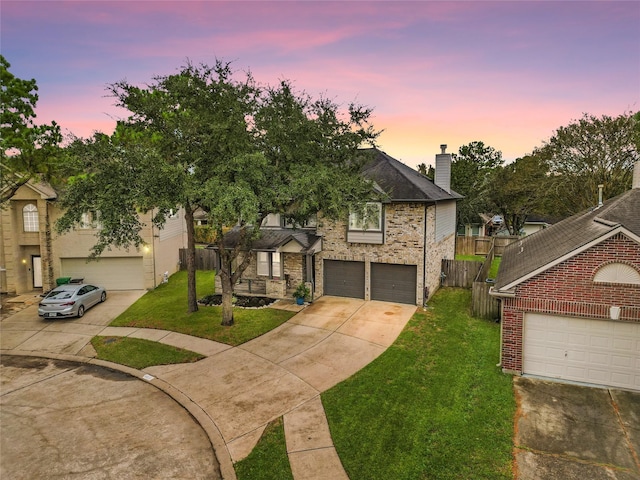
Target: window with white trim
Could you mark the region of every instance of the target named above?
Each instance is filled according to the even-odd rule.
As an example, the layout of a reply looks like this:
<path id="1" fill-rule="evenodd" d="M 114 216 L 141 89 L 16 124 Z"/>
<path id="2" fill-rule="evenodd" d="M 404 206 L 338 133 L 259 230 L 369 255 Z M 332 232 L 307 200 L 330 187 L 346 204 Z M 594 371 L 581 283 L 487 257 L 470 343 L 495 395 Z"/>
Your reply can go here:
<path id="1" fill-rule="evenodd" d="M 351 212 L 349 218 L 349 230 L 360 231 L 382 231 L 382 204 L 377 202 L 367 202 L 362 211 Z"/>
<path id="2" fill-rule="evenodd" d="M 94 229 L 101 228 L 99 211 L 92 210 L 82 214 L 80 222 L 80 229 Z"/>
<path id="3" fill-rule="evenodd" d="M 23 226 L 24 232 L 39 232 L 38 211 L 36 205 L 29 203 L 23 207 Z"/>
<path id="4" fill-rule="evenodd" d="M 281 256 L 280 252 L 271 252 L 259 251 L 257 254 L 257 275 L 272 278 L 281 278 Z"/>

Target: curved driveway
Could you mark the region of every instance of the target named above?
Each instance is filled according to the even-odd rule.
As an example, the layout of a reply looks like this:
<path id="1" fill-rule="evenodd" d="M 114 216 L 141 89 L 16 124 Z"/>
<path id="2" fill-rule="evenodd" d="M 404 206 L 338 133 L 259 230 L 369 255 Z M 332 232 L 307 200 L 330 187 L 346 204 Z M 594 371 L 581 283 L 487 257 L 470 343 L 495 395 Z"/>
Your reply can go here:
<path id="1" fill-rule="evenodd" d="M 119 300 L 112 295 L 106 303 L 92 309 L 81 319 L 56 322 L 43 321 L 27 309 L 4 320 L 0 325 L 2 330 L 1 347 L 4 353 L 56 356 L 62 354 L 99 364 L 88 341 L 95 335 L 130 336 L 158 341 L 205 354 L 207 358 L 196 363 L 151 367 L 142 372 L 130 371 L 133 375 L 161 388 L 188 409 L 205 430 L 215 449 L 223 478 L 235 478 L 232 463 L 245 457 L 254 447 L 268 423 L 284 415 L 285 433 L 291 468 L 296 479 L 345 479 L 346 475 L 335 452 L 319 397 L 320 393 L 347 378 L 373 360 L 392 344 L 416 310 L 415 306 L 333 297 L 322 297 L 281 326 L 262 336 L 235 348 L 223 344 L 164 331 L 143 329 L 106 327 L 120 308 Z M 297 308 L 286 301 L 279 308 Z"/>

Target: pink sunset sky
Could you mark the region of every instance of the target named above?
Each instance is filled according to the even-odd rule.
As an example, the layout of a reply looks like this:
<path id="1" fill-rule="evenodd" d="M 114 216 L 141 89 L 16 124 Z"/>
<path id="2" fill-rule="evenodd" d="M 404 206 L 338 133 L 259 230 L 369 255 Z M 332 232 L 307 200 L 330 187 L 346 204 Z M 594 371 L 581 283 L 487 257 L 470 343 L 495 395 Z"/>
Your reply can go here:
<path id="1" fill-rule="evenodd" d="M 106 96 L 105 85 L 124 79 L 141 84 L 151 82 L 154 76 L 174 73 L 187 62 L 213 64 L 216 59 L 231 61 L 237 70 L 250 70 L 259 82 L 272 85 L 282 78 L 292 80 L 297 88 L 317 96 L 323 94 L 345 105 L 352 101 L 374 108 L 374 127 L 384 130 L 378 147 L 414 168 L 420 162 L 431 163 L 443 142 L 455 153 L 461 145 L 478 140 L 502 151 L 507 162 L 527 154 L 550 138 L 554 131 L 587 113 L 602 116 L 640 110 L 640 1 L 607 2 L 401 1 L 283 1 L 2 1 L 0 5 L 0 51 L 11 64 L 10 72 L 21 78 L 35 78 L 39 86 L 38 123 L 58 122 L 66 133 L 88 138 L 94 131 L 112 132 L 116 118 L 126 117 L 126 111 L 113 107 L 113 99 Z"/>

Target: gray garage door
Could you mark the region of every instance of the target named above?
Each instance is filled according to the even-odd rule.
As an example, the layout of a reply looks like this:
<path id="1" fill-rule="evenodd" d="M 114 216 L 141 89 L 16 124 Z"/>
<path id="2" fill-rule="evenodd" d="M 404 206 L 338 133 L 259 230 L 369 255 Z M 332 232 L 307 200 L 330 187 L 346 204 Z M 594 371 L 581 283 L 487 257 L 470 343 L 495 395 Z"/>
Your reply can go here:
<path id="1" fill-rule="evenodd" d="M 371 263 L 371 299 L 376 300 L 409 304 L 416 305 L 416 295 L 417 267 L 414 265 L 401 265 L 393 264 Z"/>
<path id="2" fill-rule="evenodd" d="M 95 261 L 89 261 L 85 258 L 65 258 L 61 259 L 61 276 L 66 277 L 66 276 L 84 278 L 85 283 L 91 283 L 105 287 L 108 290 L 131 290 L 144 289 L 144 280 L 143 261 L 142 257 L 105 257 Z"/>
<path id="3" fill-rule="evenodd" d="M 324 294 L 327 295 L 364 299 L 365 287 L 365 269 L 364 262 L 329 260 L 324 260 Z"/>

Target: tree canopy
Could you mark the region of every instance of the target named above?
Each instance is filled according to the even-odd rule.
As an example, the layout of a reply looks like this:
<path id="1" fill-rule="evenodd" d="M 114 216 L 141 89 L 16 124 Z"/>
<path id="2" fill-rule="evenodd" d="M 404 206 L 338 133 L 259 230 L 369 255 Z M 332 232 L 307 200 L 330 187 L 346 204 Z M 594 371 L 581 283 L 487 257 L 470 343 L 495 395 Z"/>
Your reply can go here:
<path id="1" fill-rule="evenodd" d="M 490 174 L 487 189 L 487 199 L 493 207 L 491 211 L 501 215 L 510 235 L 519 235 L 528 217 L 533 214 L 545 212 L 545 208 L 548 180 L 548 166 L 540 158 L 533 156 L 525 156 L 509 164 L 497 168 Z"/>
<path id="2" fill-rule="evenodd" d="M 108 245 L 141 244 L 140 225 L 133 220 L 138 211 L 155 211 L 154 221 L 160 228 L 170 208 L 182 207 L 185 211 L 190 255 L 187 262 L 190 312 L 196 310 L 193 213 L 198 206 L 209 213 L 209 224 L 214 230 L 222 265 L 220 273 L 223 290 L 223 324 L 233 324 L 232 288 L 249 263 L 249 255 L 239 256 L 251 249 L 252 242 L 259 237 L 262 221 L 268 213 L 279 213 L 299 223 L 317 213 L 330 217 L 345 214 L 350 205 L 361 202 L 370 191 L 370 185 L 359 175 L 360 161 L 356 151 L 365 142 L 373 143 L 378 134 L 369 123 L 371 110 L 352 103 L 345 109 L 325 98 L 315 99 L 304 93 L 297 93 L 287 80 L 274 87 L 259 87 L 248 73 L 239 81 L 228 63 L 218 61 L 214 66 L 186 64 L 176 75 L 156 77 L 151 85 L 141 88 L 122 81 L 109 86 L 119 106 L 127 108 L 132 113 L 109 138 L 98 134 L 92 139 L 75 141 L 78 157 L 86 173 L 72 177 L 62 203 L 67 209 L 58 226 L 61 232 L 71 228 L 87 209 L 99 210 L 103 218 L 124 219 L 129 233 L 110 221 L 104 222 L 95 254 Z M 223 236 L 225 229 L 234 226 L 240 230 L 239 241 L 234 249 L 224 249 Z M 103 182 L 107 183 L 104 194 L 98 194 L 95 187 Z M 116 202 L 107 191 L 118 197 Z"/>
<path id="3" fill-rule="evenodd" d="M 494 148 L 486 145 L 480 141 L 474 141 L 459 148 L 458 154 L 454 154 L 451 169 L 451 188 L 465 197 L 457 203 L 458 219 L 458 224 L 464 225 L 480 221 L 480 214 L 490 212 L 490 204 L 486 192 L 490 173 L 502 164 L 502 153 Z"/>
<path id="4" fill-rule="evenodd" d="M 598 186 L 603 184 L 604 198 L 610 198 L 630 189 L 631 183 L 633 164 L 640 159 L 639 151 L 640 139 L 640 114 L 625 113 L 616 117 L 604 115 L 600 117 L 586 114 L 581 118 L 557 129 L 552 137 L 532 154 L 548 164 L 550 172 L 550 182 L 547 194 L 554 214 L 565 216 L 574 214 L 596 205 L 598 200 Z"/>
<path id="5" fill-rule="evenodd" d="M 25 80 L 18 78 L 9 71 L 11 64 L 0 54 L 0 175 L 2 175 L 0 200 L 0 204 L 10 199 L 21 186 L 37 176 L 49 181 L 56 172 L 56 160 L 59 153 L 58 145 L 62 140 L 59 126 L 54 122 L 48 125 L 36 125 L 34 121 L 36 117 L 35 110 L 38 98 L 36 79 Z"/>

